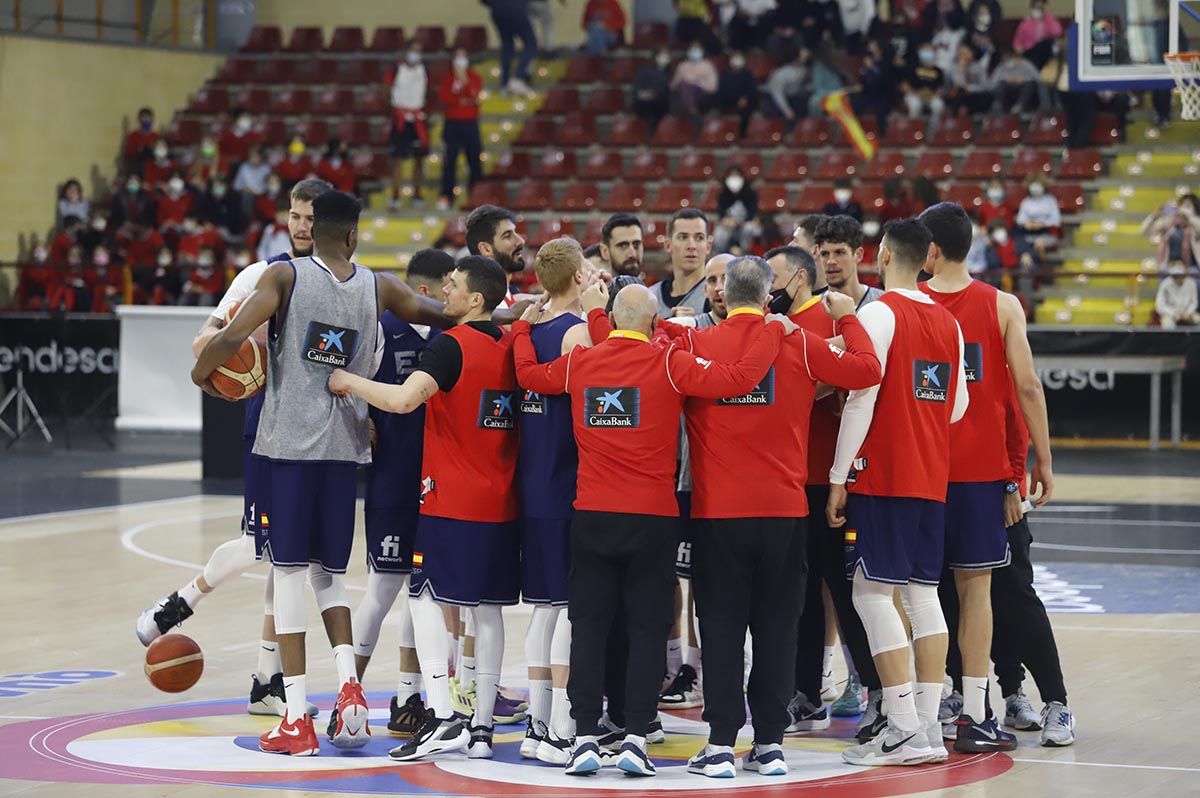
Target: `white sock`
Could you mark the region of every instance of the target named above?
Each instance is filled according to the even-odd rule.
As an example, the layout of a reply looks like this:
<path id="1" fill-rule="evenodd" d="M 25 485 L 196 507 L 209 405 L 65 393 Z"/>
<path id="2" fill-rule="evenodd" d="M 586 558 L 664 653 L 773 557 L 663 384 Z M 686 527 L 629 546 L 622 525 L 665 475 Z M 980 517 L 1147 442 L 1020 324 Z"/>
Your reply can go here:
<path id="1" fill-rule="evenodd" d="M 889 723 L 895 728 L 904 732 L 912 732 L 918 728 L 919 722 L 915 703 L 913 683 L 905 683 L 897 686 L 883 688 L 883 698 Z"/>
<path id="2" fill-rule="evenodd" d="M 571 715 L 571 704 L 565 688 L 552 688 L 552 702 L 550 726 L 550 730 L 558 739 L 569 739 L 575 735 L 575 723 Z"/>
<path id="3" fill-rule="evenodd" d="M 988 679 L 984 677 L 973 677 L 963 676 L 962 680 L 963 688 L 963 714 L 967 715 L 976 722 L 982 722 L 986 715 L 985 707 L 988 685 Z"/>
<path id="4" fill-rule="evenodd" d="M 684 655 L 684 662 L 689 665 L 698 672 L 701 670 L 702 655 L 699 647 L 688 645 Z"/>
<path id="5" fill-rule="evenodd" d="M 409 604 L 413 619 L 416 648 L 427 692 L 428 706 L 433 709 L 437 717 L 443 719 L 451 718 L 453 712 L 450 697 L 447 673 L 449 654 L 445 623 L 441 607 L 425 594 L 411 600 Z"/>
<path id="6" fill-rule="evenodd" d="M 529 713 L 533 719 L 545 725 L 549 725 L 552 703 L 551 680 L 536 679 L 538 680 L 529 680 Z"/>
<path id="7" fill-rule="evenodd" d="M 916 691 L 915 697 L 916 709 L 921 727 L 927 727 L 937 721 L 940 706 L 942 683 L 918 683 L 914 684 Z"/>
<path id="8" fill-rule="evenodd" d="M 464 654 L 465 636 L 461 635 L 454 641 L 453 651 L 454 661 L 454 668 L 457 679 L 462 683 L 463 679 L 462 670 L 464 662 Z"/>
<path id="9" fill-rule="evenodd" d="M 305 674 L 283 677 L 287 707 L 287 720 L 294 722 L 307 715 L 307 706 L 306 679 Z"/>
<path id="10" fill-rule="evenodd" d="M 843 643 L 841 647 L 847 667 L 848 673 L 853 675 L 858 673 L 849 647 Z"/>
<path id="11" fill-rule="evenodd" d="M 338 645 L 333 647 L 333 656 L 338 675 L 338 681 L 339 687 L 356 678 L 356 670 L 354 652 L 353 646 L 348 644 Z"/>
<path id="12" fill-rule="evenodd" d="M 277 641 L 260 640 L 260 646 L 258 656 L 257 674 L 260 684 L 266 685 L 274 674 L 281 672 L 281 661 Z"/>
<path id="13" fill-rule="evenodd" d="M 458 674 L 459 684 L 466 688 L 472 683 L 477 681 L 477 676 L 476 657 L 472 656 L 467 656 L 464 654 L 460 659 L 460 668 Z"/>
<path id="14" fill-rule="evenodd" d="M 683 662 L 682 653 L 682 641 L 679 637 L 667 640 L 667 651 L 666 658 L 667 670 L 669 674 L 674 675 L 678 673 Z"/>
<path id="15" fill-rule="evenodd" d="M 420 693 L 422 688 L 422 675 L 419 673 L 412 673 L 400 672 L 397 693 L 397 698 L 399 705 L 403 706 L 410 697 Z"/>
<path id="16" fill-rule="evenodd" d="M 193 578 L 189 583 L 178 590 L 178 596 L 182 599 L 194 610 L 199 602 L 206 594 L 199 589 L 198 582 L 198 578 Z"/>
<path id="17" fill-rule="evenodd" d="M 831 673 L 832 669 L 833 659 L 835 653 L 836 647 L 831 645 L 826 645 L 824 648 L 822 666 L 822 676 Z"/>

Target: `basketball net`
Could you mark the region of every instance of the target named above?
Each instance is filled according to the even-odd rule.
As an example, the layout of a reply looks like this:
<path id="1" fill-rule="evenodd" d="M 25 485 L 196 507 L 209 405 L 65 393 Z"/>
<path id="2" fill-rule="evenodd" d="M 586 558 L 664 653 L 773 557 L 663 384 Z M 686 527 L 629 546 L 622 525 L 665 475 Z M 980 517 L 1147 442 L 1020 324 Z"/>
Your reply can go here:
<path id="1" fill-rule="evenodd" d="M 1200 51 L 1189 52 L 1171 53 L 1164 54 L 1164 59 L 1179 89 L 1181 97 L 1181 118 L 1185 120 L 1200 120 Z"/>

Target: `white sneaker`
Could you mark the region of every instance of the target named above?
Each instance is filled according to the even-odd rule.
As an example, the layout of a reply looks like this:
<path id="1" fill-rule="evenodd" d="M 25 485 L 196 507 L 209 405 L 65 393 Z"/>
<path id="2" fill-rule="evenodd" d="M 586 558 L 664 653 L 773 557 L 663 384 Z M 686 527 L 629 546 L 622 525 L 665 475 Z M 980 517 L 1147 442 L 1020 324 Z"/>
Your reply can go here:
<path id="1" fill-rule="evenodd" d="M 732 747 L 708 744 L 688 761 L 687 769 L 689 773 L 695 773 L 711 778 L 733 778 L 736 774 L 736 762 Z"/>
<path id="2" fill-rule="evenodd" d="M 1046 704 L 1042 711 L 1041 719 L 1042 723 L 1041 745 L 1045 747 L 1063 747 L 1072 745 L 1076 740 L 1074 717 L 1066 705 L 1055 701 Z"/>
<path id="3" fill-rule="evenodd" d="M 538 747 L 548 734 L 545 724 L 530 717 L 527 720 L 527 729 L 519 750 L 519 756 L 523 759 L 536 759 Z"/>
<path id="4" fill-rule="evenodd" d="M 509 81 L 505 87 L 506 91 L 512 94 L 525 95 L 529 95 L 533 93 L 532 87 L 522 79 L 513 76 Z"/>
<path id="5" fill-rule="evenodd" d="M 627 737 L 615 759 L 615 766 L 626 773 L 633 776 L 643 776 L 647 777 L 656 775 L 656 766 L 648 757 L 643 746 L 638 742 Z"/>
<path id="6" fill-rule="evenodd" d="M 1013 694 L 1005 697 L 1005 710 L 1004 725 L 1017 730 L 1025 731 L 1040 730 L 1042 726 L 1041 720 L 1023 691 L 1019 690 Z"/>
<path id="7" fill-rule="evenodd" d="M 814 704 L 808 701 L 804 693 L 797 691 L 788 705 L 787 709 L 791 722 L 785 729 L 785 733 L 794 733 L 828 729 L 832 722 L 825 704 Z"/>
<path id="8" fill-rule="evenodd" d="M 467 756 L 471 759 L 490 759 L 494 757 L 493 744 L 493 727 L 479 725 L 469 727 L 469 742 L 467 748 Z"/>
<path id="9" fill-rule="evenodd" d="M 834 680 L 833 670 L 832 669 L 822 674 L 820 697 L 823 702 L 833 702 L 839 697 Z"/>
<path id="10" fill-rule="evenodd" d="M 932 751 L 927 761 L 928 763 L 938 763 L 947 761 L 949 757 L 949 753 L 944 743 L 942 735 L 942 727 L 940 723 L 935 721 L 926 727 L 925 731 L 927 747 Z"/>
<path id="11" fill-rule="evenodd" d="M 779 776 L 788 774 L 788 766 L 780 744 L 759 744 L 755 743 L 743 761 L 743 769 L 752 772 L 756 772 L 764 776 Z"/>
<path id="12" fill-rule="evenodd" d="M 575 747 L 566 766 L 565 770 L 568 775 L 589 775 L 598 771 L 609 763 L 603 761 L 601 751 L 593 738 L 580 743 Z"/>
<path id="13" fill-rule="evenodd" d="M 843 760 L 848 764 L 864 766 L 883 766 L 890 765 L 905 766 L 921 764 L 927 761 L 934 753 L 927 743 L 925 730 L 919 729 L 905 732 L 896 729 L 889 724 L 888 728 L 869 742 L 851 747 L 843 751 Z"/>
<path id="14" fill-rule="evenodd" d="M 176 592 L 162 598 L 139 616 L 136 625 L 136 633 L 139 640 L 144 646 L 148 646 L 155 640 L 192 616 L 194 611 Z"/>
<path id="15" fill-rule="evenodd" d="M 535 756 L 537 760 L 551 764 L 564 765 L 570 761 L 573 747 L 573 741 L 556 737 L 553 733 L 547 731 L 546 735 L 537 747 Z"/>

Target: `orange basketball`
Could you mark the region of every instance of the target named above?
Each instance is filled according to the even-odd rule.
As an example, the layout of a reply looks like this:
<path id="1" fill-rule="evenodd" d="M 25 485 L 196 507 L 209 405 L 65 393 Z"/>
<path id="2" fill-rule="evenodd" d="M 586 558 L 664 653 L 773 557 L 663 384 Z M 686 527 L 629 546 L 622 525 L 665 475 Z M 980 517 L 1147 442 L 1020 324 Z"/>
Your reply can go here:
<path id="1" fill-rule="evenodd" d="M 242 344 L 238 352 L 225 363 L 213 372 L 210 379 L 217 391 L 229 399 L 238 400 L 249 398 L 266 387 L 267 349 L 265 343 L 265 324 Z M 234 317 L 241 305 L 240 301 L 232 306 L 226 316 L 226 323 Z"/>
<path id="2" fill-rule="evenodd" d="M 187 636 L 180 634 L 167 634 L 154 641 L 149 647 L 146 654 L 145 672 L 150 682 L 158 689 L 165 692 L 176 693 L 190 689 L 199 679 L 203 671 L 203 655 L 197 643 Z"/>

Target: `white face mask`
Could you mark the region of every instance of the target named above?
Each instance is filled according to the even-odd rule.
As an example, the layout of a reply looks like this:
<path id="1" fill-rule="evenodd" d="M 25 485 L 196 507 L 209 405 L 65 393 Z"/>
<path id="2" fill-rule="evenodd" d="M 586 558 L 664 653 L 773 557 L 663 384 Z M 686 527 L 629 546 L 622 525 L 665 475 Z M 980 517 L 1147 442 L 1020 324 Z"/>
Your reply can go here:
<path id="1" fill-rule="evenodd" d="M 157 262 L 160 267 L 169 267 L 172 262 L 172 258 L 170 253 L 163 253 L 158 256 Z"/>
<path id="2" fill-rule="evenodd" d="M 744 178 L 740 176 L 734 175 L 727 178 L 725 182 L 728 189 L 732 192 L 737 193 L 741 191 L 745 184 Z"/>
<path id="3" fill-rule="evenodd" d="M 164 147 L 157 147 L 155 150 L 155 156 L 159 161 L 164 161 L 168 158 L 169 154 L 168 148 Z"/>
<path id="4" fill-rule="evenodd" d="M 862 228 L 864 235 L 868 238 L 874 238 L 880 233 L 880 223 L 876 221 L 867 221 L 863 223 Z"/>
<path id="5" fill-rule="evenodd" d="M 735 58 L 730 60 L 730 67 L 735 70 L 741 70 L 745 65 L 744 59 L 739 58 Z"/>
<path id="6" fill-rule="evenodd" d="M 469 59 L 462 56 L 458 56 L 453 59 L 453 64 L 456 69 L 465 70 L 469 67 Z"/>
<path id="7" fill-rule="evenodd" d="M 421 54 L 417 52 L 408 52 L 406 55 L 406 61 L 411 65 L 415 65 L 421 63 Z"/>
<path id="8" fill-rule="evenodd" d="M 249 130 L 252 124 L 250 117 L 246 116 L 238 118 L 236 125 L 237 129 L 242 132 L 245 132 Z"/>
<path id="9" fill-rule="evenodd" d="M 933 63 L 935 55 L 933 51 L 929 50 L 923 50 L 918 53 L 920 63 L 929 64 Z"/>
<path id="10" fill-rule="evenodd" d="M 1003 229 L 997 229 L 992 233 L 992 237 L 995 243 L 1001 245 L 1007 243 L 1009 235 L 1007 230 Z"/>
<path id="11" fill-rule="evenodd" d="M 213 264 L 213 256 L 210 254 L 203 254 L 198 257 L 197 262 L 198 267 L 203 268 L 211 268 Z"/>
<path id="12" fill-rule="evenodd" d="M 667 68 L 670 64 L 670 60 L 671 60 L 669 56 L 664 55 L 656 58 L 656 63 L 658 67 L 663 69 Z"/>
<path id="13" fill-rule="evenodd" d="M 687 53 L 689 59 L 693 61 L 698 61 L 702 59 L 704 54 L 703 50 L 697 49 L 690 49 Z"/>
<path id="14" fill-rule="evenodd" d="M 249 264 L 250 260 L 248 254 L 244 253 L 240 253 L 234 257 L 233 261 L 235 266 L 239 268 L 243 268 Z"/>
<path id="15" fill-rule="evenodd" d="M 93 229 L 99 232 L 103 232 L 107 226 L 107 220 L 103 217 L 98 217 L 93 221 L 92 225 Z"/>
<path id="16" fill-rule="evenodd" d="M 852 191 L 848 189 L 838 189 L 834 191 L 834 197 L 838 204 L 847 204 L 850 200 L 852 196 Z"/>
<path id="17" fill-rule="evenodd" d="M 1029 186 L 1029 194 L 1033 197 L 1042 197 L 1045 193 L 1045 187 L 1038 183 L 1034 183 Z"/>
<path id="18" fill-rule="evenodd" d="M 174 194 L 181 194 L 184 188 L 184 181 L 179 178 L 172 178 L 168 184 L 169 191 Z"/>
<path id="19" fill-rule="evenodd" d="M 1041 9 L 1033 9 L 1031 12 L 1031 17 L 1034 19 L 1042 19 L 1044 15 L 1044 11 Z"/>
<path id="20" fill-rule="evenodd" d="M 1004 190 L 1001 188 L 990 188 L 986 190 L 988 198 L 994 203 L 1000 202 L 1004 196 Z"/>

